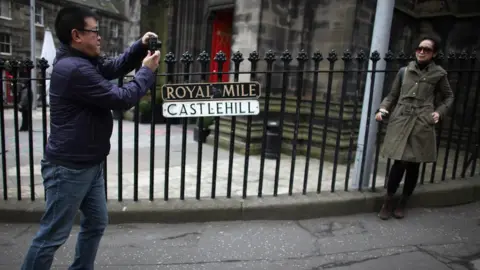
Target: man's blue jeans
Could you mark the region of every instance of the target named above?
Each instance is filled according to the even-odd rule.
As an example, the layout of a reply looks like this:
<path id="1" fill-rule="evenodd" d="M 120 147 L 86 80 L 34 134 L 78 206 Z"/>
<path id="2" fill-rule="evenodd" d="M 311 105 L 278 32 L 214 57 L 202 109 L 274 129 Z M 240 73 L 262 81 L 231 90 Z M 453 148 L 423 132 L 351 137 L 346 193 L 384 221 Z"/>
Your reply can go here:
<path id="1" fill-rule="evenodd" d="M 40 228 L 33 240 L 25 259 L 22 270 L 46 270 L 50 269 L 53 261 L 54 255 L 58 248 L 66 242 L 71 231 L 76 214 L 80 209 L 81 215 L 81 223 L 76 246 L 75 259 L 69 270 L 80 269 L 94 269 L 94 263 L 100 241 L 108 222 L 103 171 L 103 163 L 84 169 L 71 169 L 42 160 L 41 165 L 41 171 L 46 191 L 46 210 L 40 222 Z"/>

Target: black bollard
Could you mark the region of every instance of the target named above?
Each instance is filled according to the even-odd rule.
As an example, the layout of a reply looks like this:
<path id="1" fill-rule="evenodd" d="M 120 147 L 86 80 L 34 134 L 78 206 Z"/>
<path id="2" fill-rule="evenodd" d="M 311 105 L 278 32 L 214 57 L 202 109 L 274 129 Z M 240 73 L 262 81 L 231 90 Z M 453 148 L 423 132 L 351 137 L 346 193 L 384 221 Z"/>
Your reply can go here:
<path id="1" fill-rule="evenodd" d="M 276 159 L 279 155 L 281 148 L 281 137 L 280 133 L 279 122 L 277 121 L 268 121 L 267 124 L 266 142 L 265 153 L 265 157 L 268 159 Z"/>

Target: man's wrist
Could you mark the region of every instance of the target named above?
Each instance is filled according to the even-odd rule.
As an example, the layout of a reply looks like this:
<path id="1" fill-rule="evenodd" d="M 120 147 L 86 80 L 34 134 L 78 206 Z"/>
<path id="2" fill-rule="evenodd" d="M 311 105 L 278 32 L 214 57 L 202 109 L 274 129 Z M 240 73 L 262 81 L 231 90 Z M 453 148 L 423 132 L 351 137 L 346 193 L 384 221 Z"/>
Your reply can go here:
<path id="1" fill-rule="evenodd" d="M 155 71 L 151 69 L 151 68 L 146 65 L 142 64 L 141 70 L 142 69 L 148 70 L 151 74 L 152 75 L 154 75 Z"/>

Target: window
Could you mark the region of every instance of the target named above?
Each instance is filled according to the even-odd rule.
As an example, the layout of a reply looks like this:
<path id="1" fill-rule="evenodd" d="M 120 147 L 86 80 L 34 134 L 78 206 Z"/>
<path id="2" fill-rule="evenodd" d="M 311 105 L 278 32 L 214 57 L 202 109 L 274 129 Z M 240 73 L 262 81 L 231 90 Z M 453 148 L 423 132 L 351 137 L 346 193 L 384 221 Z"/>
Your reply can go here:
<path id="1" fill-rule="evenodd" d="M 0 17 L 3 18 L 11 18 L 11 13 L 12 9 L 11 0 L 0 0 Z"/>
<path id="2" fill-rule="evenodd" d="M 37 39 L 36 40 L 35 46 L 36 54 L 36 58 L 39 59 L 41 58 L 41 54 L 43 45 L 43 40 Z"/>
<path id="3" fill-rule="evenodd" d="M 108 28 L 107 30 L 106 24 L 107 25 L 105 20 L 102 18 L 101 18 L 99 23 L 98 21 L 98 26 L 100 31 L 100 35 L 102 36 L 106 36 L 107 32 Z"/>
<path id="4" fill-rule="evenodd" d="M 4 33 L 0 33 L 0 54 L 6 54 L 10 55 L 12 52 L 11 40 L 11 36 L 8 34 Z"/>
<path id="5" fill-rule="evenodd" d="M 44 24 L 44 11 L 43 7 L 39 6 L 36 6 L 35 9 L 35 24 L 39 26 L 43 26 Z"/>
<path id="6" fill-rule="evenodd" d="M 111 37 L 113 38 L 117 38 L 119 34 L 119 25 L 117 23 L 113 22 L 111 24 Z"/>

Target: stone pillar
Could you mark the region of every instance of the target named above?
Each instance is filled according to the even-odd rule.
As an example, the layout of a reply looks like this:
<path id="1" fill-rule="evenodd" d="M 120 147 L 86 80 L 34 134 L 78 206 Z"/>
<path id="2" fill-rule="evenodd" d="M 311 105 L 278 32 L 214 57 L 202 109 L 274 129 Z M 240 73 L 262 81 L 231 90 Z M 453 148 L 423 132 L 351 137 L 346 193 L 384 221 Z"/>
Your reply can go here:
<path id="1" fill-rule="evenodd" d="M 245 60 L 240 67 L 240 71 L 250 71 L 250 64 L 247 60 L 250 52 L 257 50 L 260 28 L 261 1 L 250 0 L 235 1 L 235 3 L 232 42 L 232 54 L 238 51 L 243 53 Z M 250 81 L 250 74 L 241 74 L 239 77 L 239 81 Z M 233 74 L 229 79 L 233 81 Z M 233 65 L 230 66 L 233 72 Z"/>

